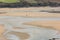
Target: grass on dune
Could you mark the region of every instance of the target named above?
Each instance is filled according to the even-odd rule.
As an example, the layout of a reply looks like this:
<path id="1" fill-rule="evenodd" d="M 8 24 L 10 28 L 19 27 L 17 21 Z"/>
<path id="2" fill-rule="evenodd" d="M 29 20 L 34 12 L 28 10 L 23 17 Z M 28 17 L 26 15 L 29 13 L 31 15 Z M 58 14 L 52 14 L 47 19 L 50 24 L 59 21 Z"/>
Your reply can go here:
<path id="1" fill-rule="evenodd" d="M 9 3 L 13 3 L 21 1 L 19 0 L 0 0 L 0 2 Z"/>

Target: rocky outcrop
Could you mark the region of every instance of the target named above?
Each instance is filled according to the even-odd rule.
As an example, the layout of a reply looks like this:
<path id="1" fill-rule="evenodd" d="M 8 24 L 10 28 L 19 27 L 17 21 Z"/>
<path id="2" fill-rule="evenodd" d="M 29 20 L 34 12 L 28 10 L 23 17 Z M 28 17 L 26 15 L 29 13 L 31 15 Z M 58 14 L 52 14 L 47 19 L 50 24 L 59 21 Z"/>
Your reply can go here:
<path id="1" fill-rule="evenodd" d="M 35 0 L 35 1 L 32 1 L 32 0 L 29 1 L 28 0 L 22 1 L 22 2 L 17 2 L 17 3 L 3 3 L 3 2 L 0 2 L 0 8 L 3 8 L 3 7 L 10 7 L 10 8 L 15 8 L 15 7 L 18 8 L 18 7 L 39 7 L 39 6 L 53 6 L 54 7 L 60 6 L 60 3 L 59 2 L 60 2 L 60 0 L 50 0 L 50 1 L 49 0 Z M 31 1 L 32 1 L 32 2 Z"/>

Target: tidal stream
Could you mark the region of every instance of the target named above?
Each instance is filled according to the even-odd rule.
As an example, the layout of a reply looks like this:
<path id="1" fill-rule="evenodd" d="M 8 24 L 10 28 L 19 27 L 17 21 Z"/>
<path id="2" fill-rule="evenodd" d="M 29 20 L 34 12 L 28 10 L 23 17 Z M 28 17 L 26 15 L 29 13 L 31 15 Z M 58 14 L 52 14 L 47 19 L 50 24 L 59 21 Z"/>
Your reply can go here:
<path id="1" fill-rule="evenodd" d="M 5 31 L 3 35 L 5 35 L 8 40 L 48 40 L 52 38 L 60 38 L 60 34 L 57 34 L 58 31 L 56 30 L 44 28 L 36 27 L 28 25 L 25 25 L 22 23 L 27 22 L 35 21 L 46 20 L 60 20 L 60 18 L 32 18 L 24 17 L 20 17 L 6 16 L 0 16 L 0 24 L 6 25 L 4 26 L 7 31 Z M 14 27 L 23 28 L 21 29 L 14 29 Z M 20 36 L 17 36 L 17 33 L 22 33 Z M 24 35 L 23 33 L 26 33 L 25 36 L 26 38 L 23 37 Z M 27 34 L 28 34 L 28 38 L 27 39 Z M 14 33 L 15 31 L 15 35 Z M 12 32 L 13 32 L 13 33 L 12 34 Z"/>

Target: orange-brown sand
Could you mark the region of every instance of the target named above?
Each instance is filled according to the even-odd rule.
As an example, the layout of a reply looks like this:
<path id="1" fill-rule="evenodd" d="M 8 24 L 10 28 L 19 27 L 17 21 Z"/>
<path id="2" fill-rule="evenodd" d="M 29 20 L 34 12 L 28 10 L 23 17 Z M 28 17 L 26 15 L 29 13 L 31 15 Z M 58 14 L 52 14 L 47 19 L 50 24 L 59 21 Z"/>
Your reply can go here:
<path id="1" fill-rule="evenodd" d="M 43 21 L 35 21 L 23 23 L 23 24 L 28 25 L 30 25 L 38 27 L 50 28 L 52 29 L 59 30 L 60 32 L 60 20 L 52 20 L 54 21 L 50 20 L 45 20 Z"/>
<path id="2" fill-rule="evenodd" d="M 3 34 L 5 31 L 4 25 L 0 24 L 0 40 L 7 40 L 4 36 Z"/>
<path id="3" fill-rule="evenodd" d="M 59 10 L 60 10 L 60 7 L 32 7 L 28 8 L 0 8 L 0 12 L 2 9 L 2 11 L 6 11 L 4 14 L 4 12 L 0 14 L 0 16 L 17 16 L 30 17 L 60 17 L 60 14 L 58 13 L 54 13 L 42 12 L 9 12 L 7 11 L 19 10 L 23 10 L 21 11 L 26 10 L 56 10 L 54 11 Z"/>
<path id="4" fill-rule="evenodd" d="M 24 40 L 29 38 L 31 36 L 29 34 L 21 32 L 10 32 L 10 34 L 13 34 L 19 37 L 20 38 L 22 39 L 20 40 Z"/>

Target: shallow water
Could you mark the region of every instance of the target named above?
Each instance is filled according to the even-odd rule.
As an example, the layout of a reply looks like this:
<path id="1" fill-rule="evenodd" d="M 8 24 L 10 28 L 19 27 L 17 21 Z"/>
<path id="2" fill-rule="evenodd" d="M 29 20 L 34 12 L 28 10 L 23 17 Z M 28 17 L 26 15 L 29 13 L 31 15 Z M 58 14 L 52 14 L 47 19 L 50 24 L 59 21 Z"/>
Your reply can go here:
<path id="1" fill-rule="evenodd" d="M 5 25 L 5 29 L 8 30 L 4 32 L 4 34 L 8 40 L 49 40 L 51 38 L 58 38 L 59 37 L 60 39 L 60 34 L 57 34 L 58 31 L 56 30 L 44 28 L 36 27 L 28 25 L 23 25 L 24 22 L 36 21 L 41 20 L 60 20 L 60 18 L 34 18 L 22 17 L 18 17 L 6 16 L 0 16 L 0 24 L 4 24 Z M 20 38 L 24 36 L 25 35 L 21 34 L 23 35 L 19 37 L 19 36 L 16 35 L 18 34 L 14 34 L 14 32 L 17 33 L 21 32 L 19 33 L 26 33 L 30 36 L 26 39 Z M 22 28 L 24 29 L 14 29 L 14 27 Z M 12 31 L 13 33 L 13 34 L 11 33 Z M 25 37 L 27 36 L 26 34 Z"/>

